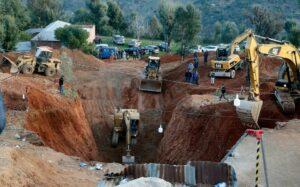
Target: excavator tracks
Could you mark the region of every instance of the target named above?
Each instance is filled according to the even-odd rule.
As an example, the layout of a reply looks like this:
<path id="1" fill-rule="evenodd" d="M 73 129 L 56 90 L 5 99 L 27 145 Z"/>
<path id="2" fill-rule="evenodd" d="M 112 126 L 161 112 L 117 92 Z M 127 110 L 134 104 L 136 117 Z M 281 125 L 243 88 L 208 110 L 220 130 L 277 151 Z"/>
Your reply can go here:
<path id="1" fill-rule="evenodd" d="M 285 114 L 291 114 L 295 113 L 295 104 L 294 100 L 291 96 L 289 92 L 285 92 L 277 90 L 275 92 L 275 96 L 278 104 L 280 105 L 282 109 Z"/>

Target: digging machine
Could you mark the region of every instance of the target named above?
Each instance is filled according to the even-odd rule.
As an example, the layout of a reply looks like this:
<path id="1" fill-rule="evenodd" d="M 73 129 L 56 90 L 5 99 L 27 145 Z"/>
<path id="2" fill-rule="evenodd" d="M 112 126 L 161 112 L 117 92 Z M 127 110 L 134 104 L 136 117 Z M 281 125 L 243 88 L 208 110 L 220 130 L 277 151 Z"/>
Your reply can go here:
<path id="1" fill-rule="evenodd" d="M 114 116 L 114 125 L 112 135 L 112 146 L 115 147 L 119 144 L 119 139 L 122 137 L 126 137 L 126 155 L 122 156 L 122 162 L 125 164 L 131 164 L 135 162 L 135 157 L 130 154 L 131 150 L 131 146 L 136 144 L 137 143 L 137 139 L 139 127 L 140 116 L 139 112 L 135 109 L 115 109 Z"/>
<path id="2" fill-rule="evenodd" d="M 295 112 L 296 104 L 300 99 L 300 55 L 298 49 L 290 43 L 256 35 L 251 30 L 247 30 L 233 41 L 233 45 L 237 45 L 244 40 L 248 40 L 245 49 L 246 57 L 246 61 L 249 65 L 250 83 L 250 92 L 249 97 L 245 100 L 241 100 L 239 105 L 237 105 L 237 113 L 243 124 L 253 128 L 260 128 L 257 124 L 258 119 L 263 103 L 259 96 L 260 95 L 259 65 L 260 54 L 281 59 L 283 62 L 278 74 L 278 78 L 275 85 L 275 92 L 274 94 L 277 102 L 280 106 L 285 114 L 291 114 Z M 258 44 L 258 40 L 262 42 Z"/>
<path id="3" fill-rule="evenodd" d="M 161 58 L 157 57 L 150 56 L 148 59 L 148 63 L 146 67 L 144 73 L 145 77 L 146 78 L 142 79 L 141 84 L 139 88 L 139 90 L 143 91 L 160 93 L 162 90 L 162 81 L 160 73 L 160 59 Z"/>
<path id="4" fill-rule="evenodd" d="M 39 73 L 43 73 L 47 76 L 53 76 L 60 70 L 60 66 L 61 62 L 59 59 L 52 58 L 53 51 L 48 47 L 38 47 L 36 50 L 35 56 L 29 55 L 25 55 L 19 56 L 15 62 L 8 57 L 4 55 L 3 57 L 5 62 L 8 62 L 10 65 L 10 73 L 16 73 L 21 72 L 24 74 L 31 74 L 35 71 Z"/>
<path id="5" fill-rule="evenodd" d="M 219 47 L 217 50 L 216 55 L 216 59 L 211 61 L 211 66 L 213 70 L 211 71 L 210 76 L 213 72 L 215 76 L 216 77 L 227 77 L 232 79 L 235 78 L 236 72 L 238 70 L 243 68 L 243 62 L 240 57 L 239 55 L 234 53 L 236 45 L 236 44 L 232 43 L 230 47 L 226 46 Z"/>

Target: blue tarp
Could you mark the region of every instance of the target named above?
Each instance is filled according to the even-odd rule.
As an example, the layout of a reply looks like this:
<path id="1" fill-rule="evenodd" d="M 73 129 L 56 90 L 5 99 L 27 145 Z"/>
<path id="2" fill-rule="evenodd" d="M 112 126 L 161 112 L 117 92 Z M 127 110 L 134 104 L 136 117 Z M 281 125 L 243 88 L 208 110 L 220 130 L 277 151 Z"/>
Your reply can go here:
<path id="1" fill-rule="evenodd" d="M 0 94 L 0 135 L 4 129 L 6 125 L 6 111 L 5 109 L 3 97 L 1 91 Z"/>

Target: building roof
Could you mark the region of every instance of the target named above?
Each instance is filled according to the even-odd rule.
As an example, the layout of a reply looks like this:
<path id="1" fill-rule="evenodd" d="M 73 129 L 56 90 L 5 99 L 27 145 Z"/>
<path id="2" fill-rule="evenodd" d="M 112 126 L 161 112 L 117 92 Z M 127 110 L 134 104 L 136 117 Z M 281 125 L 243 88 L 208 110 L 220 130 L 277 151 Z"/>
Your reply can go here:
<path id="1" fill-rule="evenodd" d="M 55 38 L 55 30 L 59 28 L 61 28 L 65 26 L 71 25 L 71 24 L 66 22 L 60 21 L 59 20 L 50 24 L 45 28 L 37 35 L 30 40 L 35 41 L 60 41 Z"/>
<path id="2" fill-rule="evenodd" d="M 29 52 L 31 49 L 31 43 L 30 41 L 26 41 L 24 42 L 20 42 L 16 44 L 15 51 L 18 52 Z"/>
<path id="3" fill-rule="evenodd" d="M 44 28 L 32 28 L 28 29 L 24 32 L 31 35 L 36 34 L 41 32 Z"/>

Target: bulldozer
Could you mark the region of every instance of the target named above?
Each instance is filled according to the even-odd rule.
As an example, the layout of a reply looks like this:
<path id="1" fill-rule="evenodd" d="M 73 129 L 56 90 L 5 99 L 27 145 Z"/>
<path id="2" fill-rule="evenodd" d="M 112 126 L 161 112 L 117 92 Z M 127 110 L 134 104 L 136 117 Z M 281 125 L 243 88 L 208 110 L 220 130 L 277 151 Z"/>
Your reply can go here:
<path id="1" fill-rule="evenodd" d="M 210 75 L 214 74 L 216 78 L 217 77 L 227 77 L 233 79 L 235 78 L 236 72 L 238 70 L 243 68 L 243 62 L 240 57 L 239 55 L 234 53 L 235 45 L 233 45 L 233 44 L 229 47 L 225 45 L 218 48 L 216 52 L 216 59 L 211 61 L 211 66 L 213 70 L 210 73 Z M 230 48 L 234 48 L 232 49 L 230 49 Z"/>
<path id="2" fill-rule="evenodd" d="M 136 144 L 137 143 L 137 139 L 139 127 L 140 116 L 139 112 L 135 109 L 123 109 L 117 108 L 119 109 L 115 109 L 114 116 L 114 123 L 111 142 L 113 147 L 117 147 L 119 143 L 120 138 L 125 137 L 126 139 L 126 155 L 122 156 L 122 162 L 125 164 L 131 164 L 135 162 L 135 157 L 130 154 L 131 150 L 131 146 Z"/>
<path id="3" fill-rule="evenodd" d="M 24 74 L 33 74 L 34 72 L 35 71 L 39 73 L 43 73 L 47 76 L 53 76 L 59 72 L 60 68 L 61 61 L 58 59 L 52 58 L 53 51 L 48 47 L 38 47 L 35 52 L 35 56 L 29 55 L 22 55 L 18 57 L 16 61 L 11 60 L 10 58 L 4 55 L 3 56 L 4 62 L 8 62 L 10 66 L 10 73 L 17 73 L 21 72 Z"/>
<path id="4" fill-rule="evenodd" d="M 235 39 L 232 45 L 236 45 L 245 40 L 248 40 L 245 49 L 246 61 L 249 65 L 250 87 L 249 97 L 246 99 L 241 101 L 236 107 L 237 114 L 243 124 L 252 128 L 260 128 L 257 123 L 263 102 L 260 98 L 260 88 L 259 71 L 260 55 L 278 58 L 282 60 L 283 64 L 280 68 L 278 75 L 278 78 L 275 84 L 275 92 L 274 94 L 277 102 L 285 114 L 293 114 L 296 109 L 296 104 L 300 99 L 300 55 L 297 48 L 288 42 L 269 38 L 257 35 L 255 35 L 253 31 L 249 29 Z M 261 40 L 261 43 L 257 42 Z"/>
<path id="5" fill-rule="evenodd" d="M 162 91 L 162 79 L 160 73 L 160 58 L 158 57 L 149 56 L 147 66 L 145 67 L 144 76 L 145 76 L 141 81 L 141 83 L 139 89 L 141 91 L 152 92 L 161 93 Z"/>

